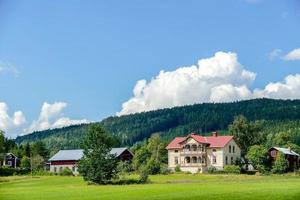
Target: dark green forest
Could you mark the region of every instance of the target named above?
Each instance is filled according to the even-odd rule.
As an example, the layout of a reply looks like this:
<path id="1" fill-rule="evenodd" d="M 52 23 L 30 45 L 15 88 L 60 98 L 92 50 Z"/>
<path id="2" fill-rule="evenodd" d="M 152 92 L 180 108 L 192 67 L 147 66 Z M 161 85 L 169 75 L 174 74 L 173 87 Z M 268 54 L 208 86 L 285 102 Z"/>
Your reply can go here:
<path id="1" fill-rule="evenodd" d="M 300 100 L 284 100 L 262 99 L 249 100 L 230 103 L 205 103 L 179 107 L 146 112 L 118 117 L 109 117 L 99 122 L 107 131 L 117 137 L 123 146 L 130 146 L 137 142 L 142 141 L 148 138 L 154 133 L 158 133 L 163 140 L 170 140 L 176 136 L 182 136 L 192 132 L 204 135 L 208 134 L 212 131 L 218 131 L 222 134 L 228 134 L 228 125 L 233 121 L 235 116 L 244 115 L 248 120 L 253 121 L 260 120 L 263 124 L 263 132 L 270 134 L 275 134 L 279 132 L 287 132 L 293 137 L 294 143 L 300 145 Z M 17 137 L 16 142 L 21 144 L 30 143 L 37 140 L 42 140 L 51 151 L 63 149 L 79 148 L 82 140 L 87 131 L 90 124 L 84 124 L 82 125 L 76 125 L 57 129 L 41 131 L 26 135 Z"/>

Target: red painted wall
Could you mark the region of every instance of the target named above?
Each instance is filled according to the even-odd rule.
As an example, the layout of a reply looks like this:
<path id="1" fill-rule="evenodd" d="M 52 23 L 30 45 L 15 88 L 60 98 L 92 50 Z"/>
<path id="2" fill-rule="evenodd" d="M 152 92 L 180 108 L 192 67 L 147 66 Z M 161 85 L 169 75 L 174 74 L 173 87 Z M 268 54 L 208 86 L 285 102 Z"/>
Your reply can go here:
<path id="1" fill-rule="evenodd" d="M 74 159 L 73 161 L 71 160 L 69 161 L 51 161 L 51 165 L 72 165 L 76 164 L 76 162 Z"/>

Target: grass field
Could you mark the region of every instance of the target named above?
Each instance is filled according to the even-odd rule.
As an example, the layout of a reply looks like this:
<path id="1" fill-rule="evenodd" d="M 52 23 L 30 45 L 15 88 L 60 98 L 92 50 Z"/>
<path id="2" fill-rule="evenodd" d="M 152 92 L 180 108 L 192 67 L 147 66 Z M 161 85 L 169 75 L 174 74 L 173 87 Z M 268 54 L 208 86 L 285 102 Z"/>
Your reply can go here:
<path id="1" fill-rule="evenodd" d="M 103 200 L 161 200 L 166 199 L 171 200 L 220 199 L 224 200 L 244 199 L 242 200 L 255 199 L 273 200 L 284 199 L 296 200 L 300 198 L 300 176 L 265 176 L 229 175 L 173 174 L 171 175 L 150 176 L 152 183 L 143 185 L 108 185 L 104 186 L 88 185 L 83 181 L 81 177 L 64 177 L 58 176 L 46 177 L 4 177 L 0 178 L 0 200 L 53 200 L 59 199 L 66 200 L 92 200 L 96 199 Z"/>

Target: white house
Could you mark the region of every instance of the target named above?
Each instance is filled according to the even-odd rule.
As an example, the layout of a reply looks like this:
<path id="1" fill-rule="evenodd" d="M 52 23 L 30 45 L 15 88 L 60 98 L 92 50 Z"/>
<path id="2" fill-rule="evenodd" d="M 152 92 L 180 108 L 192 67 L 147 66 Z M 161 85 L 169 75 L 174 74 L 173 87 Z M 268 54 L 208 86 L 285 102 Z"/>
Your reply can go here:
<path id="1" fill-rule="evenodd" d="M 190 134 L 185 137 L 176 137 L 166 148 L 168 151 L 168 169 L 174 170 L 176 166 L 179 166 L 182 171 L 188 171 L 193 173 L 206 171 L 209 166 L 212 166 L 222 170 L 225 165 L 234 165 L 241 156 L 241 152 L 240 148 L 237 144 L 232 136 L 219 136 L 217 132 L 213 132 L 212 136 L 206 137 L 198 135 L 194 133 Z"/>

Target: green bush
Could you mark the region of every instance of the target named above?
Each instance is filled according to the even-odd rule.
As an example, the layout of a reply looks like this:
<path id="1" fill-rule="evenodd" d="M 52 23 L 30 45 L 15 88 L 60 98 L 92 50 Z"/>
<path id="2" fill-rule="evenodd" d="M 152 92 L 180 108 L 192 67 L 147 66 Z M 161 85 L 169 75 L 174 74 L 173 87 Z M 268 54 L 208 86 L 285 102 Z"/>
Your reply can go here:
<path id="1" fill-rule="evenodd" d="M 276 158 L 276 159 L 273 164 L 272 171 L 272 172 L 276 174 L 280 174 L 285 173 L 288 167 L 288 162 L 285 158 L 284 154 L 280 152 L 278 152 Z"/>
<path id="2" fill-rule="evenodd" d="M 224 170 L 222 170 L 226 173 L 239 174 L 240 174 L 241 170 L 241 168 L 239 166 L 235 165 L 226 165 L 225 167 L 224 165 Z"/>
<path id="3" fill-rule="evenodd" d="M 165 174 L 163 175 L 170 174 L 171 170 L 170 172 L 170 168 L 169 170 L 168 167 L 166 164 L 162 164 L 160 167 L 160 174 Z"/>
<path id="4" fill-rule="evenodd" d="M 181 172 L 181 169 L 179 165 L 178 164 L 175 168 L 175 172 Z"/>
<path id="5" fill-rule="evenodd" d="M 37 171 L 33 171 L 33 175 L 36 176 L 50 176 L 57 175 L 57 173 L 49 172 L 51 171 L 41 170 L 35 170 Z"/>
<path id="6" fill-rule="evenodd" d="M 73 176 L 73 172 L 67 167 L 63 169 L 61 173 L 60 171 L 60 175 L 63 176 Z"/>
<path id="7" fill-rule="evenodd" d="M 23 169 L 15 168 L 4 166 L 0 168 L 0 176 L 5 176 L 20 175 L 28 174 L 29 172 L 29 170 Z"/>
<path id="8" fill-rule="evenodd" d="M 218 170 L 213 166 L 209 166 L 207 170 L 208 173 L 212 174 L 216 172 Z"/>

